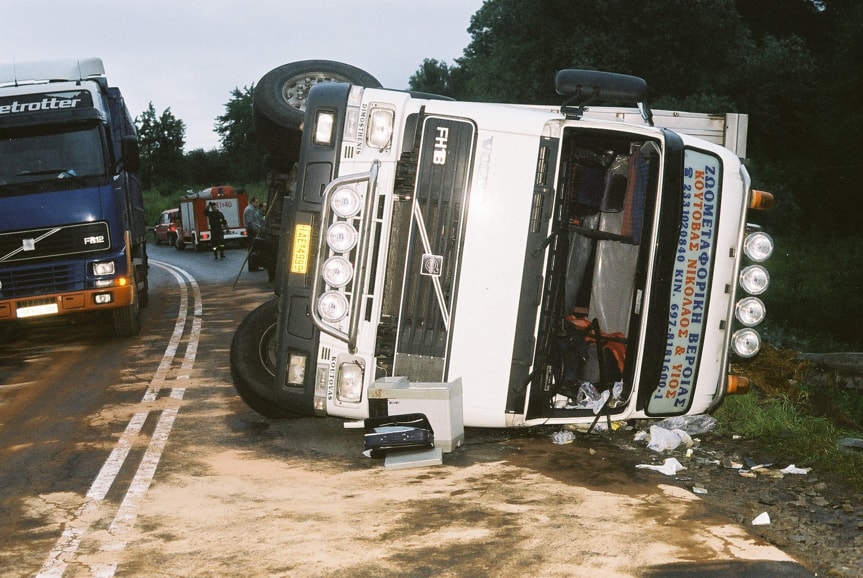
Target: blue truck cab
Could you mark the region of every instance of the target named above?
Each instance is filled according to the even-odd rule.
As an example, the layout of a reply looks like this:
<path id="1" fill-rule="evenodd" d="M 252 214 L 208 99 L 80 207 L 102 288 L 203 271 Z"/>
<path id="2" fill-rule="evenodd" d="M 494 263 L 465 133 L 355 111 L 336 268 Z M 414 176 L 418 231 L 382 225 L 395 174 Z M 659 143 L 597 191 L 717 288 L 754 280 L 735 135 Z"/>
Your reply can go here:
<path id="1" fill-rule="evenodd" d="M 139 178 L 139 153 L 135 126 L 118 87 L 109 87 L 101 58 L 25 63 L 0 66 L 0 262 L 0 323 L 35 317 L 105 311 L 117 336 L 135 335 L 140 331 L 140 308 L 147 304 L 148 294 L 145 216 Z"/>

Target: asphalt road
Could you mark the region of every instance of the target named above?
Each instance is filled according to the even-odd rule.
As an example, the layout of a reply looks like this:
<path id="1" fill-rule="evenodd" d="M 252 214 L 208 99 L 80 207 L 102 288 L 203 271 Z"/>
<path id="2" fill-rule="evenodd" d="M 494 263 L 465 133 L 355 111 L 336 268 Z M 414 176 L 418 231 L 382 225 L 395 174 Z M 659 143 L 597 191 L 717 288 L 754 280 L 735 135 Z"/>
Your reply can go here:
<path id="1" fill-rule="evenodd" d="M 305 418 L 277 421 L 261 418 L 242 403 L 231 386 L 228 355 L 233 329 L 245 314 L 272 296 L 266 273 L 242 271 L 243 249 L 228 249 L 227 258 L 151 246 L 151 299 L 140 336 L 121 340 L 109 337 L 109 326 L 97 319 L 55 319 L 3 329 L 0 370 L 0 574 L 6 576 L 381 576 L 484 576 L 513 574 L 543 576 L 810 576 L 787 555 L 712 512 L 693 495 L 663 484 L 661 476 L 638 469 L 600 436 L 578 436 L 574 444 L 553 445 L 546 430 L 468 430 L 464 447 L 444 456 L 444 465 L 392 470 L 362 455 L 361 432 L 335 419 Z"/>

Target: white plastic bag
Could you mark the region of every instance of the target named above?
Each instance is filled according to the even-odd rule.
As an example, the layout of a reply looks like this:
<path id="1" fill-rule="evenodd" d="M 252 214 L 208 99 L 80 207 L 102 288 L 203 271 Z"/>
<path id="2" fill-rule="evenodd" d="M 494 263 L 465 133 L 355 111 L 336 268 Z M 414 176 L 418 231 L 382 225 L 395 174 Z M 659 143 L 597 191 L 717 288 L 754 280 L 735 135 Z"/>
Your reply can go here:
<path id="1" fill-rule="evenodd" d="M 670 417 L 656 423 L 655 425 L 670 430 L 678 429 L 684 431 L 691 436 L 698 435 L 714 430 L 718 421 L 713 416 L 702 414 L 700 415 L 689 415 Z"/>
<path id="2" fill-rule="evenodd" d="M 572 443 L 575 439 L 575 435 L 572 431 L 566 430 L 561 430 L 553 433 L 551 437 L 554 444 L 561 445 Z"/>
<path id="3" fill-rule="evenodd" d="M 658 452 L 674 450 L 682 444 L 690 448 L 693 444 L 691 437 L 685 431 L 678 429 L 670 430 L 656 425 L 650 426 L 650 439 L 647 445 L 648 449 Z"/>
<path id="4" fill-rule="evenodd" d="M 666 475 L 674 475 L 681 471 L 687 469 L 675 458 L 667 458 L 662 465 L 638 464 L 635 468 L 644 469 L 648 469 L 657 471 Z"/>

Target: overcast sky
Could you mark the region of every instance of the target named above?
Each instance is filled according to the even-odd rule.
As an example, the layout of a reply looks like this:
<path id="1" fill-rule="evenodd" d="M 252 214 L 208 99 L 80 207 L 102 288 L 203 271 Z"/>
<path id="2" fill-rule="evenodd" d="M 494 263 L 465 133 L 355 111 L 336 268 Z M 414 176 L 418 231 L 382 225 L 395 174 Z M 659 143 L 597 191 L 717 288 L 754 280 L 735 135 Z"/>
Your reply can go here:
<path id="1" fill-rule="evenodd" d="M 327 59 L 348 62 L 373 74 L 384 86 L 403 89 L 426 57 L 453 64 L 471 40 L 466 31 L 472 15 L 481 7 L 483 0 L 17 0 L 0 0 L 3 15 L 0 36 L 0 63 L 97 56 L 103 59 L 109 84 L 120 87 L 132 115 L 139 116 L 151 101 L 158 115 L 169 107 L 174 116 L 186 123 L 186 151 L 219 147 L 218 135 L 212 130 L 217 116 L 223 115 L 232 90 L 253 85 L 270 69 L 288 62 L 306 59 Z"/>

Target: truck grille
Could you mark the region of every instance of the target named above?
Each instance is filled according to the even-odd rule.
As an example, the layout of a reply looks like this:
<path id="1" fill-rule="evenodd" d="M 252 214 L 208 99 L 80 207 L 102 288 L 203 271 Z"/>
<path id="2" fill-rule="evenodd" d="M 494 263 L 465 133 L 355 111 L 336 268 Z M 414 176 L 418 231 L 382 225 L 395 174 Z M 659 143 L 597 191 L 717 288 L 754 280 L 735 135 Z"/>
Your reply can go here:
<path id="1" fill-rule="evenodd" d="M 96 222 L 53 227 L 49 227 L 4 233 L 0 233 L 0 263 L 31 261 L 53 257 L 57 257 L 108 250 L 111 246 L 108 225 L 104 222 Z"/>
<path id="2" fill-rule="evenodd" d="M 81 263 L 66 263 L 62 264 L 48 264 L 12 269 L 0 269 L 0 298 L 15 298 L 25 296 L 84 289 L 84 269 Z"/>
<path id="3" fill-rule="evenodd" d="M 394 214 L 394 233 L 410 231 L 410 235 L 394 234 L 391 240 L 401 246 L 391 248 L 388 276 L 398 270 L 406 271 L 402 288 L 395 359 L 395 374 L 408 376 L 413 380 L 437 381 L 443 378 L 449 339 L 449 326 L 458 278 L 459 262 L 476 128 L 471 123 L 453 119 L 430 117 L 424 121 L 413 203 L 405 203 Z"/>

